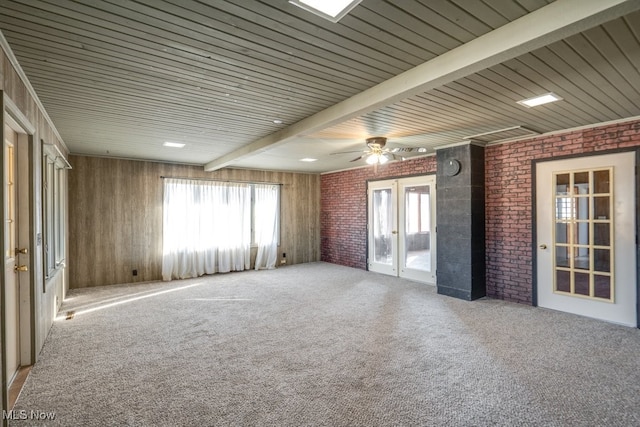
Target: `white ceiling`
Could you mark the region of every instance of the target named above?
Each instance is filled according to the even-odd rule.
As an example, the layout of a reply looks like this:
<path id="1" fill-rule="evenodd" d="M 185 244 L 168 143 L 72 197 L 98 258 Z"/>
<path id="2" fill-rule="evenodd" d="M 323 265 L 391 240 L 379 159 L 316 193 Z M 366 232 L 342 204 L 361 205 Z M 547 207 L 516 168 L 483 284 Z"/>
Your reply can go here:
<path id="1" fill-rule="evenodd" d="M 235 167 L 312 172 L 335 171 L 364 164 L 363 160 L 350 162 L 358 153 L 332 154 L 336 152 L 364 150 L 367 136 L 387 136 L 391 147 L 426 147 L 431 154 L 435 147 L 458 142 L 472 136 L 514 127 L 511 132 L 475 138 L 485 141 L 541 133 L 640 116 L 640 0 L 364 0 L 338 23 L 328 22 L 283 0 L 78 0 L 0 0 L 0 28 L 71 153 L 198 164 L 208 168 Z M 515 101 L 548 92 L 559 94 L 564 100 L 529 110 Z M 181 150 L 161 146 L 164 140 L 186 143 Z M 317 158 L 313 164 L 299 161 L 303 157 Z"/>

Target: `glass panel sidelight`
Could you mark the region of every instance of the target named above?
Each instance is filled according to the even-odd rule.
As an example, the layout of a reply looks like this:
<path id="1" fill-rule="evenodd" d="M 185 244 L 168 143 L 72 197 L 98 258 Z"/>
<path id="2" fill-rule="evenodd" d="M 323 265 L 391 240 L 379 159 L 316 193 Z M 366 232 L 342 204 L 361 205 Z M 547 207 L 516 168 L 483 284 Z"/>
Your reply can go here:
<path id="1" fill-rule="evenodd" d="M 379 189 L 373 191 L 373 216 L 372 220 L 374 244 L 373 250 L 375 262 L 392 265 L 392 256 L 392 233 L 393 229 L 392 212 L 392 198 L 391 189 Z"/>
<path id="2" fill-rule="evenodd" d="M 15 204 L 15 177 L 16 173 L 14 168 L 15 160 L 14 146 L 5 142 L 5 201 L 5 258 L 10 259 L 15 257 L 16 238 L 15 233 L 16 208 Z"/>
<path id="3" fill-rule="evenodd" d="M 554 233 L 554 292 L 599 300 L 613 301 L 613 222 L 611 216 L 613 211 L 612 176 L 613 168 L 592 170 L 583 170 L 559 173 L 554 175 L 555 222 Z"/>
<path id="4" fill-rule="evenodd" d="M 405 216 L 405 233 L 404 267 L 420 270 L 430 271 L 431 267 L 431 258 L 430 254 L 431 242 L 431 232 L 430 227 L 431 221 L 430 186 L 424 185 L 422 186 L 413 186 L 405 187 L 404 192 Z"/>

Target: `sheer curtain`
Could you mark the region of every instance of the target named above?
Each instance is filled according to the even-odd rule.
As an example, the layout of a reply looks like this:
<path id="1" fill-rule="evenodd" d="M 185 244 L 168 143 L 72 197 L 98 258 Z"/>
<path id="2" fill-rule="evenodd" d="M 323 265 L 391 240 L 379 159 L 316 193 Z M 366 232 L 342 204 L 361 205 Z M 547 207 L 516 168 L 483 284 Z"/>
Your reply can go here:
<path id="1" fill-rule="evenodd" d="M 246 184 L 165 178 L 164 183 L 163 220 L 163 253 L 162 274 L 163 280 L 194 277 L 219 272 L 239 271 L 249 268 L 251 232 L 251 189 Z"/>
<path id="2" fill-rule="evenodd" d="M 255 239 L 258 246 L 255 264 L 255 269 L 271 269 L 275 268 L 277 256 L 279 205 L 279 186 L 275 185 L 255 185 Z"/>

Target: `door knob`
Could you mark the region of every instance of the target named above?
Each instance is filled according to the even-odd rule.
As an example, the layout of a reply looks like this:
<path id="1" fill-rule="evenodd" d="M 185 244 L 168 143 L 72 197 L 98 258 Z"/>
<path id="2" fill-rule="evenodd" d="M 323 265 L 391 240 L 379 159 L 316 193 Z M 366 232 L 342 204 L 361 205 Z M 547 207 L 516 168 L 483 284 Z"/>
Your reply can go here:
<path id="1" fill-rule="evenodd" d="M 28 250 L 29 249 L 25 248 L 20 249 L 16 248 L 16 252 L 20 254 L 28 254 Z"/>
<path id="2" fill-rule="evenodd" d="M 14 272 L 26 272 L 28 271 L 28 267 L 25 265 L 15 265 L 14 268 Z"/>
<path id="3" fill-rule="evenodd" d="M 398 232 L 394 230 L 393 229 L 392 234 L 397 234 Z"/>
<path id="4" fill-rule="evenodd" d="M 543 250 L 546 249 L 547 249 L 547 245 L 545 244 L 541 244 L 540 243 L 539 248 Z"/>

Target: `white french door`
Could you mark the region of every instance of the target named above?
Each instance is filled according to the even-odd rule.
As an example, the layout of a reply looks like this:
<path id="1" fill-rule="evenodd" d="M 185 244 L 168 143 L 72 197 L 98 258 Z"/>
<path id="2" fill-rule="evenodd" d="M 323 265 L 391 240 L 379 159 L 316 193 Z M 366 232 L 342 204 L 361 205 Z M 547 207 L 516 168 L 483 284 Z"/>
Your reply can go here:
<path id="1" fill-rule="evenodd" d="M 536 167 L 537 281 L 537 300 L 539 306 L 600 319 L 630 326 L 637 326 L 636 301 L 637 286 L 636 281 L 635 202 L 635 152 L 628 152 L 538 163 Z"/>
<path id="2" fill-rule="evenodd" d="M 435 261 L 436 257 L 435 220 L 435 175 L 369 182 L 368 187 L 368 248 L 368 267 L 370 271 L 406 278 L 421 282 L 435 284 Z"/>

